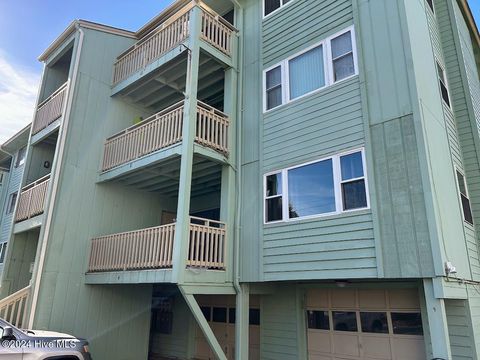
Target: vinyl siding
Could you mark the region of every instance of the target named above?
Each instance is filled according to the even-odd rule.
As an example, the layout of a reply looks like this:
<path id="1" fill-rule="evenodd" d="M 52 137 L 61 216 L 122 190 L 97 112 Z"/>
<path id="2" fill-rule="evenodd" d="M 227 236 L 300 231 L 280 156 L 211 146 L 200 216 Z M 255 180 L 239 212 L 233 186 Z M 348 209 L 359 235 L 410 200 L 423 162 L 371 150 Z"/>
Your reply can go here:
<path id="1" fill-rule="evenodd" d="M 15 168 L 15 158 L 11 165 L 10 173 L 5 175 L 6 182 L 4 183 L 5 189 L 4 203 L 0 207 L 1 214 L 0 215 L 0 244 L 4 243 L 9 241 L 13 224 L 13 218 L 14 212 L 10 214 L 7 214 L 7 210 L 9 205 L 10 199 L 10 195 L 15 192 L 19 192 L 23 175 L 24 165 Z M 0 266 L 0 273 L 3 272 L 4 262 Z"/>
<path id="2" fill-rule="evenodd" d="M 468 297 L 470 298 L 468 299 L 469 313 L 472 328 L 473 332 L 473 342 L 474 342 L 473 346 L 477 353 L 477 359 L 480 353 L 480 294 L 478 286 L 467 285 Z"/>
<path id="3" fill-rule="evenodd" d="M 296 360 L 301 358 L 299 354 L 299 335 L 297 327 L 298 315 L 296 297 L 296 286 L 287 287 L 280 287 L 275 294 L 263 296 L 261 300 L 261 312 L 262 316 L 261 321 L 261 360 L 275 360 L 279 359 L 286 360 Z"/>
<path id="4" fill-rule="evenodd" d="M 453 360 L 472 360 L 477 359 L 473 345 L 472 330 L 471 321 L 468 306 L 468 302 L 465 300 L 445 300 L 445 306 L 447 318 L 448 330 L 452 355 Z"/>

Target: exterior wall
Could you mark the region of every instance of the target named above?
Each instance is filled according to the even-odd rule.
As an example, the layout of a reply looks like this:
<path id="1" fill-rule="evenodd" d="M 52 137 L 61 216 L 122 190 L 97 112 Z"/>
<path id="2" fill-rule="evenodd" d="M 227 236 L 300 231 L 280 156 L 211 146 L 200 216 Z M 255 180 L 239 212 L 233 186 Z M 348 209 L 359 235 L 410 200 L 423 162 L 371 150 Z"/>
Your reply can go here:
<path id="1" fill-rule="evenodd" d="M 471 322 L 473 339 L 473 343 L 472 348 L 476 349 L 476 359 L 480 359 L 480 295 L 478 285 L 467 286 L 468 300 L 468 310 L 470 317 L 469 322 Z"/>
<path id="2" fill-rule="evenodd" d="M 172 210 L 171 200 L 127 188 L 117 184 L 96 184 L 105 138 L 130 124 L 140 111 L 110 97 L 111 71 L 115 57 L 130 45 L 131 40 L 93 30 L 83 29 L 85 33 L 79 66 L 70 114 L 65 117 L 60 129 L 59 140 L 52 180 L 55 198 L 48 201 L 45 219 L 40 237 L 47 245 L 34 320 L 33 328 L 50 328 L 89 338 L 94 358 L 106 358 L 127 359 L 147 357 L 151 299 L 151 286 L 136 285 L 134 292 L 130 286 L 85 286 L 85 272 L 87 267 L 91 237 L 160 225 L 162 210 Z M 38 280 L 38 273 L 33 287 Z M 65 121 L 69 121 L 67 129 Z"/>
<path id="3" fill-rule="evenodd" d="M 0 244 L 4 243 L 9 241 L 13 224 L 13 214 L 7 214 L 7 211 L 10 198 L 10 195 L 15 192 L 19 192 L 21 185 L 22 177 L 24 169 L 24 165 L 15 168 L 15 159 L 12 159 L 11 169 L 9 173 L 5 175 L 4 181 L 4 191 L 5 193 L 3 198 L 0 198 L 3 202 L 0 207 L 1 214 L 0 215 Z M 0 271 L 3 272 L 4 264 L 3 262 L 0 266 Z"/>
<path id="4" fill-rule="evenodd" d="M 463 23 L 462 29 L 466 31 L 466 25 L 462 17 L 457 20 L 452 12 L 453 6 L 458 9 L 455 1 L 440 0 L 435 3 L 436 7 L 438 22 L 441 32 L 442 47 L 445 53 L 447 75 L 455 120 L 459 135 L 459 149 L 464 160 L 463 167 L 465 174 L 471 202 L 472 210 L 475 222 L 477 221 L 479 212 L 478 203 L 478 186 L 474 177 L 480 176 L 480 169 L 476 149 L 475 140 L 476 136 L 472 132 L 472 128 L 470 120 L 470 115 L 467 103 L 467 96 L 469 96 L 468 86 L 464 86 L 460 64 L 463 58 L 460 51 L 458 51 L 457 44 L 455 38 L 455 29 L 458 25 Z M 467 240 L 470 263 L 472 274 L 472 278 L 476 280 L 480 279 L 480 264 L 478 250 L 478 234 L 473 227 L 465 222 L 465 235 Z"/>
<path id="5" fill-rule="evenodd" d="M 467 359 L 477 359 L 477 354 L 475 348 L 473 339 L 471 318 L 467 300 L 445 300 L 445 305 L 446 309 L 448 326 L 452 359 L 456 360 Z"/>

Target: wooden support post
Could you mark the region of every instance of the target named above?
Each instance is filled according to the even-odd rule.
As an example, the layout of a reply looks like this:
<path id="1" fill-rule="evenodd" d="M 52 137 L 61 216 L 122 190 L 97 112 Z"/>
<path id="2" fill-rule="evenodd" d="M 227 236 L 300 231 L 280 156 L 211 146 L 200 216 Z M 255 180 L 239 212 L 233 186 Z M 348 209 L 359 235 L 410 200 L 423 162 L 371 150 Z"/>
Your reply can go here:
<path id="1" fill-rule="evenodd" d="M 428 326 L 430 333 L 430 338 L 432 350 L 432 358 L 436 358 L 448 360 L 452 359 L 446 312 L 444 299 L 439 299 L 435 297 L 432 279 L 424 279 L 423 282 L 425 301 L 425 305 L 428 321 Z"/>
<path id="2" fill-rule="evenodd" d="M 202 331 L 207 341 L 215 355 L 217 359 L 222 360 L 228 360 L 221 346 L 215 336 L 203 314 L 194 296 L 194 295 L 186 293 L 182 286 L 178 286 L 181 292 L 197 323 Z"/>
<path id="3" fill-rule="evenodd" d="M 249 297 L 250 293 L 248 284 L 240 284 L 241 292 L 237 294 L 236 301 L 236 312 L 235 335 L 235 360 L 249 360 Z"/>
<path id="4" fill-rule="evenodd" d="M 197 6 L 192 9 L 190 25 L 190 35 L 188 55 L 187 76 L 185 95 L 182 149 L 180 171 L 180 175 L 176 226 L 173 253 L 172 281 L 180 284 L 184 281 L 187 258 L 188 254 L 190 223 L 189 212 L 190 214 L 190 206 L 192 171 L 193 162 L 194 142 L 196 127 L 197 101 L 198 77 L 200 57 L 199 37 L 201 30 L 201 9 Z"/>

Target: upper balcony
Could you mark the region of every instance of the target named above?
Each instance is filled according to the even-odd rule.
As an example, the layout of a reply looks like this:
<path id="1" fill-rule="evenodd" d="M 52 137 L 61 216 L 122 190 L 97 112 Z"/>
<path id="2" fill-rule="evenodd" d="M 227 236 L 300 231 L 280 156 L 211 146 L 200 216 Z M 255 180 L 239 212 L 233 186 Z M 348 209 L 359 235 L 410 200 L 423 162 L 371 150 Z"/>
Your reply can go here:
<path id="1" fill-rule="evenodd" d="M 32 127 L 32 136 L 34 136 L 51 125 L 52 124 L 63 115 L 64 101 L 65 103 L 66 96 L 68 89 L 68 82 L 66 82 L 55 91 L 47 98 L 38 105 Z"/>
<path id="2" fill-rule="evenodd" d="M 18 201 L 15 219 L 15 223 L 19 223 L 23 222 L 27 220 L 31 220 L 32 224 L 18 227 L 19 224 L 15 226 L 15 232 L 20 232 L 35 227 L 40 226 L 42 221 L 39 217 L 44 211 L 47 192 L 50 181 L 50 174 L 49 174 L 29 184 L 22 188 Z"/>
<path id="3" fill-rule="evenodd" d="M 234 53 L 236 28 L 202 2 L 198 1 L 192 1 L 162 23 L 119 56 L 114 64 L 113 77 L 114 94 L 143 76 L 152 72 L 167 62 L 173 59 L 190 48 L 192 42 L 199 41 L 202 49 L 212 57 L 221 62 L 226 66 L 233 66 L 232 57 Z"/>
<path id="4" fill-rule="evenodd" d="M 105 142 L 103 160 L 101 166 L 100 180 L 104 181 L 121 176 L 136 170 L 147 167 L 172 156 L 181 154 L 180 150 L 182 139 L 184 116 L 184 102 L 181 101 L 120 132 L 108 138 Z M 194 140 L 196 145 L 195 152 L 215 158 L 223 159 L 227 157 L 229 152 L 228 142 L 229 120 L 228 116 L 222 112 L 198 100 L 197 105 L 196 128 Z"/>

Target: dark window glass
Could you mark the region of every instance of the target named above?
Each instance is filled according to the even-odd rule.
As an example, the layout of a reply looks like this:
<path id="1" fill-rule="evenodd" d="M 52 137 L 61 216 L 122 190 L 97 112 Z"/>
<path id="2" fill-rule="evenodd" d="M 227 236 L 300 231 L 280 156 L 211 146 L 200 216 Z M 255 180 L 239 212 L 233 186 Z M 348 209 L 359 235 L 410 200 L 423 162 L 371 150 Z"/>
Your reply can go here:
<path id="1" fill-rule="evenodd" d="M 422 321 L 420 313 L 392 313 L 391 315 L 392 319 L 393 331 L 394 334 L 410 335 L 423 335 Z"/>
<path id="2" fill-rule="evenodd" d="M 224 13 L 223 18 L 231 24 L 234 25 L 234 9 L 231 10 L 225 14 Z"/>
<path id="3" fill-rule="evenodd" d="M 10 194 L 10 199 L 7 210 L 7 214 L 9 214 L 13 213 L 15 206 L 17 198 L 17 193 L 14 193 Z"/>
<path id="4" fill-rule="evenodd" d="M 446 104 L 450 107 L 450 105 L 449 92 L 446 84 L 446 80 L 445 73 L 443 69 L 437 61 L 437 70 L 438 74 L 442 97 Z"/>
<path id="5" fill-rule="evenodd" d="M 458 171 L 455 173 L 457 174 L 457 178 L 459 189 L 461 200 L 464 218 L 465 221 L 471 224 L 473 224 L 473 217 L 471 209 L 470 201 L 467 192 L 467 190 L 464 176 Z"/>
<path id="6" fill-rule="evenodd" d="M 365 182 L 364 179 L 345 183 L 342 184 L 342 190 L 343 202 L 344 210 L 350 210 L 354 209 L 363 208 L 367 206 L 367 202 L 365 186 Z"/>
<path id="7" fill-rule="evenodd" d="M 334 330 L 338 331 L 357 332 L 358 330 L 356 316 L 356 312 L 345 312 L 335 311 L 332 313 L 333 317 L 333 322 Z"/>
<path id="8" fill-rule="evenodd" d="M 289 217 L 294 218 L 326 213 L 333 212 L 336 210 L 332 159 L 327 160 L 299 167 L 288 171 L 288 195 Z"/>
<path id="9" fill-rule="evenodd" d="M 387 314 L 383 312 L 361 312 L 360 314 L 361 320 L 361 324 L 362 332 L 369 333 L 389 333 L 388 329 Z"/>
<path id="10" fill-rule="evenodd" d="M 307 318 L 308 328 L 313 329 L 330 330 L 329 317 L 328 311 L 314 311 L 310 310 L 308 311 L 307 312 Z"/>
<path id="11" fill-rule="evenodd" d="M 204 316 L 207 321 L 211 321 L 211 308 L 206 306 L 202 306 L 201 309 L 202 312 Z"/>
<path id="12" fill-rule="evenodd" d="M 434 9 L 433 0 L 426 0 L 426 1 L 428 5 L 432 11 L 433 13 L 434 11 Z"/>
<path id="13" fill-rule="evenodd" d="M 269 14 L 279 8 L 280 8 L 281 4 L 281 0 L 264 0 L 265 12 L 265 16 Z"/>
<path id="14" fill-rule="evenodd" d="M 0 263 L 3 263 L 5 258 L 7 247 L 7 243 L 4 243 L 0 245 L 0 252 L 1 250 L 0 259 Z"/>
<path id="15" fill-rule="evenodd" d="M 279 173 L 267 176 L 266 181 L 266 196 L 268 197 L 282 194 L 282 174 L 280 173 Z"/>
<path id="16" fill-rule="evenodd" d="M 212 313 L 212 320 L 213 322 L 226 323 L 227 321 L 227 309 L 222 307 L 214 307 Z"/>
<path id="17" fill-rule="evenodd" d="M 281 66 L 277 66 L 275 69 L 269 70 L 266 74 L 266 80 L 267 106 L 267 110 L 271 109 L 278 106 L 282 104 L 282 81 Z"/>
<path id="18" fill-rule="evenodd" d="M 249 324 L 252 325 L 260 325 L 260 310 L 258 309 L 250 309 L 249 312 Z"/>
<path id="19" fill-rule="evenodd" d="M 231 324 L 235 324 L 236 320 L 236 309 L 234 308 L 229 308 L 229 323 Z"/>
<path id="20" fill-rule="evenodd" d="M 266 222 L 269 222 L 282 220 L 282 197 L 274 197 L 276 198 L 267 199 L 266 202 Z"/>
<path id="21" fill-rule="evenodd" d="M 18 151 L 15 164 L 15 167 L 18 167 L 24 164 L 26 155 L 26 147 L 23 147 Z"/>

